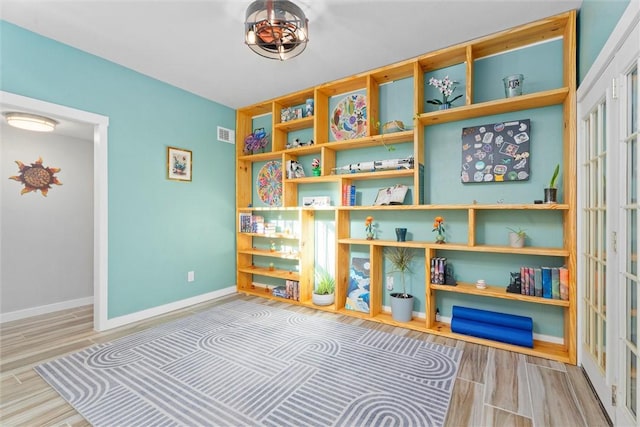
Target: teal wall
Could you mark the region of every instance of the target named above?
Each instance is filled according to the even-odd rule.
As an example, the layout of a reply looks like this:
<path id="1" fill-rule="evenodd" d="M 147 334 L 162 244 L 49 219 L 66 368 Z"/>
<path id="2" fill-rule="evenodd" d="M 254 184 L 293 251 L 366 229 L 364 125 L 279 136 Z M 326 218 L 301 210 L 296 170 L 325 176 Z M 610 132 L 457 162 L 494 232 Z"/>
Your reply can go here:
<path id="1" fill-rule="evenodd" d="M 584 0 L 578 14 L 577 22 L 578 38 L 577 37 L 578 44 L 577 48 L 578 54 L 578 83 L 582 82 L 628 5 L 631 0 Z"/>
<path id="2" fill-rule="evenodd" d="M 110 121 L 108 132 L 109 192 L 109 264 L 108 317 L 113 318 L 235 285 L 235 214 L 234 167 L 235 146 L 217 141 L 217 126 L 235 129 L 235 111 L 105 60 L 38 35 L 0 20 L 0 48 L 2 53 L 0 89 L 10 92 L 107 116 Z M 166 177 L 166 146 L 175 146 L 193 151 L 193 182 L 168 181 Z M 195 282 L 187 283 L 187 271 L 195 271 Z"/>

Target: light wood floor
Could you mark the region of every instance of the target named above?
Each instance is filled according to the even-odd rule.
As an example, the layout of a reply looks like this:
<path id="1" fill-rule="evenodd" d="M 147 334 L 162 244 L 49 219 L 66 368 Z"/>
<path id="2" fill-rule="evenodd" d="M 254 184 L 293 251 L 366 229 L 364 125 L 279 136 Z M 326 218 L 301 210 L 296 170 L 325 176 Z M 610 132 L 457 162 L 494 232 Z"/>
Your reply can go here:
<path id="1" fill-rule="evenodd" d="M 417 332 L 255 297 L 234 295 L 98 334 L 92 328 L 92 307 L 77 308 L 2 324 L 0 328 L 0 426 L 89 426 L 85 420 L 31 369 L 38 364 L 98 343 L 107 342 L 170 320 L 195 313 L 236 298 L 322 316 L 335 317 L 342 321 L 436 343 L 458 347 L 464 352 L 454 389 L 446 426 L 609 426 L 608 421 L 580 368 L 560 363 Z"/>

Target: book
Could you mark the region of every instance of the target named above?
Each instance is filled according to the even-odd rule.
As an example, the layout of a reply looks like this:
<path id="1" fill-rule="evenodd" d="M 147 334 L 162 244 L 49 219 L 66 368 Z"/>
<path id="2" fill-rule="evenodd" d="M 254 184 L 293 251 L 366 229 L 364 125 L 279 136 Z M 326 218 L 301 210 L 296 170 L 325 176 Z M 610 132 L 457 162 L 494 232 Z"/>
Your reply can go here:
<path id="1" fill-rule="evenodd" d="M 239 213 L 239 232 L 245 233 L 249 233 L 252 232 L 252 217 L 251 213 Z"/>
<path id="2" fill-rule="evenodd" d="M 552 298 L 555 299 L 560 299 L 560 288 L 559 269 L 555 267 L 551 269 L 551 280 Z"/>
<path id="3" fill-rule="evenodd" d="M 542 275 L 541 268 L 534 268 L 534 272 L 535 290 L 534 294 L 538 297 L 542 297 L 543 296 L 542 283 Z"/>
<path id="4" fill-rule="evenodd" d="M 542 285 L 543 297 L 546 298 L 552 298 L 551 279 L 551 269 L 548 267 L 542 267 L 541 270 L 542 281 Z"/>
<path id="5" fill-rule="evenodd" d="M 567 267 L 560 267 L 559 270 L 560 292 L 560 300 L 569 300 L 569 291 L 568 287 L 569 283 L 569 273 Z"/>

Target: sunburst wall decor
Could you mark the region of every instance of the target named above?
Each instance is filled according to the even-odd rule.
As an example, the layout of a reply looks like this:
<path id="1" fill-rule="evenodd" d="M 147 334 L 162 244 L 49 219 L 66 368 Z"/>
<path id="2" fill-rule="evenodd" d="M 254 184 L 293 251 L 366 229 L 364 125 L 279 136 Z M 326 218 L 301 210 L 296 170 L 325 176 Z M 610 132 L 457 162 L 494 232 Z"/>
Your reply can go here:
<path id="1" fill-rule="evenodd" d="M 47 167 L 42 166 L 43 160 L 41 157 L 35 162 L 28 166 L 18 160 L 15 161 L 19 168 L 20 174 L 8 178 L 21 182 L 24 186 L 21 195 L 34 191 L 40 190 L 42 195 L 46 196 L 52 184 L 59 185 L 63 185 L 54 174 L 59 172 L 61 168 Z"/>

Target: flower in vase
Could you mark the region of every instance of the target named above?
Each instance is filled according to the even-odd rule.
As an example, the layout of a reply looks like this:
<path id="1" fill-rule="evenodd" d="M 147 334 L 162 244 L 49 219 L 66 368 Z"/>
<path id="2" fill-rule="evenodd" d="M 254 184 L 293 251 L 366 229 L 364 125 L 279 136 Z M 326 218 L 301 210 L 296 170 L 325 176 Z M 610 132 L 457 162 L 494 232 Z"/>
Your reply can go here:
<path id="1" fill-rule="evenodd" d="M 365 229 L 367 236 L 367 240 L 372 240 L 374 235 L 373 230 L 373 225 L 374 217 L 372 216 L 367 216 L 365 219 Z"/>
<path id="2" fill-rule="evenodd" d="M 446 75 L 444 79 L 429 78 L 429 85 L 436 87 L 442 94 L 442 100 L 438 99 L 433 99 L 425 101 L 430 104 L 441 105 L 450 104 L 461 97 L 462 97 L 462 94 L 458 95 L 452 99 L 448 99 L 452 95 L 456 88 L 455 84 L 458 82 L 451 80 Z"/>
<path id="3" fill-rule="evenodd" d="M 433 230 L 431 230 L 437 232 L 436 239 L 436 243 L 443 243 L 445 242 L 445 238 L 444 234 L 445 230 L 444 223 L 444 218 L 440 216 L 438 216 L 434 218 Z"/>

